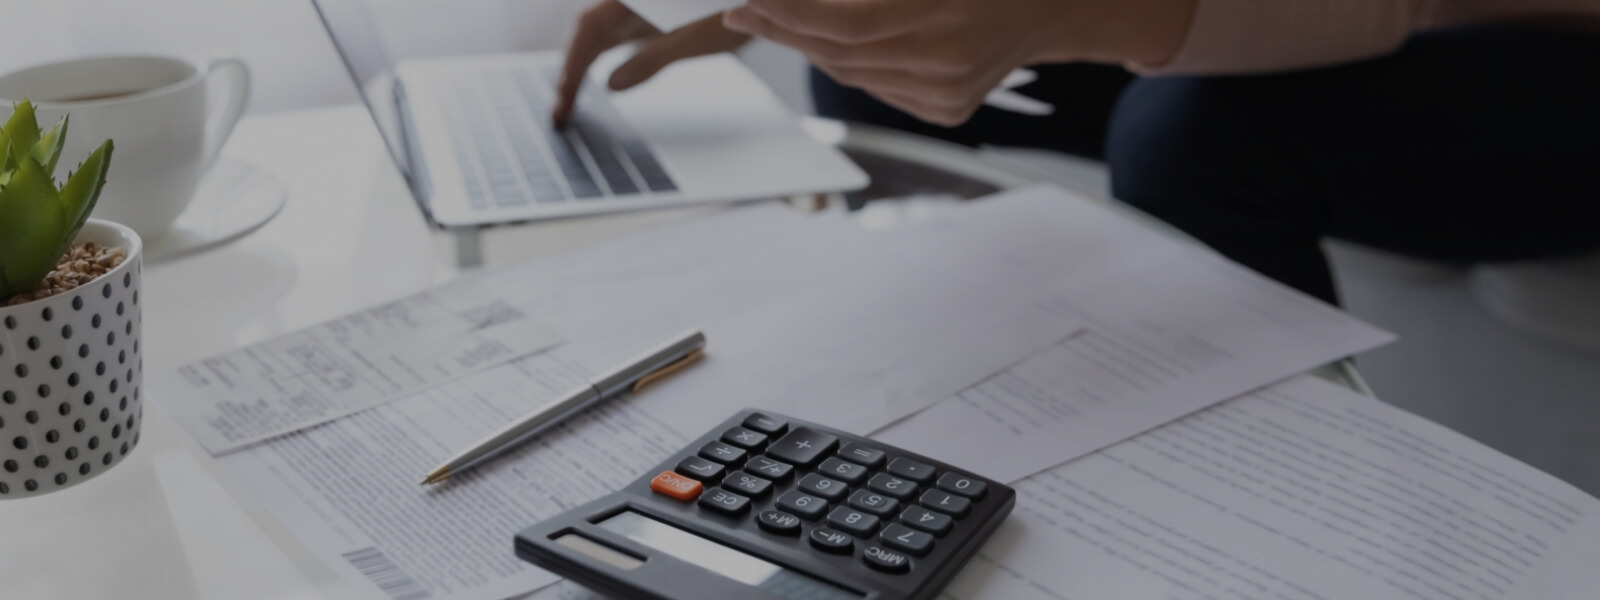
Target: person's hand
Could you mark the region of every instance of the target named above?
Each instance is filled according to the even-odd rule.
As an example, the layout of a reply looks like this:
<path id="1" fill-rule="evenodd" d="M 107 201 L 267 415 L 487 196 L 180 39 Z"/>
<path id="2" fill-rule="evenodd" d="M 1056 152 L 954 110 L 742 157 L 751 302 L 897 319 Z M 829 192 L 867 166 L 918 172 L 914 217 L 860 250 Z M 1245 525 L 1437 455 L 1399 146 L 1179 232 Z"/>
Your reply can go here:
<path id="1" fill-rule="evenodd" d="M 564 125 L 572 113 L 577 95 L 591 65 L 602 52 L 629 42 L 642 41 L 636 53 L 612 73 L 607 85 L 613 90 L 625 90 L 646 81 L 667 65 L 682 59 L 734 50 L 749 39 L 748 35 L 727 30 L 722 24 L 720 16 L 709 17 L 666 34 L 661 33 L 617 0 L 602 0 L 586 10 L 579 18 L 577 30 L 568 48 L 558 92 L 558 99 L 552 116 L 557 125 Z"/>
<path id="2" fill-rule="evenodd" d="M 952 127 L 966 121 L 1014 68 L 1029 64 L 1081 60 L 1162 62 L 1174 50 L 1185 32 L 1194 0 L 747 0 L 747 5 L 724 12 L 724 23 L 729 29 L 747 32 L 802 51 L 817 67 L 845 86 L 857 87 L 887 103 L 928 122 Z"/>

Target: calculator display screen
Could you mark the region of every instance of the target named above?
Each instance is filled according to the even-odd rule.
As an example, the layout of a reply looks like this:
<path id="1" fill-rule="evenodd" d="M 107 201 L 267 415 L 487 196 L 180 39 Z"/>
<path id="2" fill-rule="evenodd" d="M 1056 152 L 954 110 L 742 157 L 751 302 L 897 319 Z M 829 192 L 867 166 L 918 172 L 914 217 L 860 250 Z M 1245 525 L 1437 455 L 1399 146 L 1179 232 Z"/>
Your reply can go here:
<path id="1" fill-rule="evenodd" d="M 699 566 L 738 582 L 761 589 L 771 594 L 792 600 L 859 600 L 864 596 L 758 558 L 632 511 L 621 513 L 598 524 L 601 527 L 676 558 Z"/>

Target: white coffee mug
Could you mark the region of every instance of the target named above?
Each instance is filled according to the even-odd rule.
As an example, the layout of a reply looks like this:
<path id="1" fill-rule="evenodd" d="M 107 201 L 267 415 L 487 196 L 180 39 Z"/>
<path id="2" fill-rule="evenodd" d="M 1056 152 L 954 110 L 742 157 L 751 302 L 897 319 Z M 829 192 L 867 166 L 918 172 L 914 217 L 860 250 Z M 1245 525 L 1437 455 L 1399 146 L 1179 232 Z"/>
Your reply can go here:
<path id="1" fill-rule="evenodd" d="M 25 97 L 36 105 L 41 128 L 48 129 L 63 115 L 70 114 L 68 133 L 56 175 L 61 181 L 104 140 L 113 139 L 115 146 L 110 170 L 94 216 L 124 224 L 149 241 L 165 233 L 190 202 L 201 178 L 216 156 L 245 109 L 251 87 L 248 68 L 235 58 L 214 58 L 198 62 L 174 57 L 129 55 L 86 58 L 35 66 L 0 76 L 0 114 L 9 114 L 14 103 Z M 228 86 L 218 106 L 207 108 L 207 81 L 216 73 L 226 73 Z"/>

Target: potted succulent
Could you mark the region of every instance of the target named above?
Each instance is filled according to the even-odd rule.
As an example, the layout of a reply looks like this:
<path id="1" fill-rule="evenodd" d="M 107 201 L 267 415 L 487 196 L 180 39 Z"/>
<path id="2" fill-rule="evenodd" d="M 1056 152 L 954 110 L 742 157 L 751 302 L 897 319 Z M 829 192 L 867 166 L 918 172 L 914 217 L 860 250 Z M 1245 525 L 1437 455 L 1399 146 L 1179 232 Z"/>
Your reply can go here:
<path id="1" fill-rule="evenodd" d="M 0 501 L 43 494 L 83 482 L 116 465 L 137 442 L 142 414 L 138 292 L 141 241 L 132 230 L 114 223 L 88 219 L 104 185 L 113 147 L 107 139 L 58 186 L 53 176 L 69 127 L 65 117 L 46 133 L 39 130 L 31 103 L 19 101 L 0 131 Z"/>

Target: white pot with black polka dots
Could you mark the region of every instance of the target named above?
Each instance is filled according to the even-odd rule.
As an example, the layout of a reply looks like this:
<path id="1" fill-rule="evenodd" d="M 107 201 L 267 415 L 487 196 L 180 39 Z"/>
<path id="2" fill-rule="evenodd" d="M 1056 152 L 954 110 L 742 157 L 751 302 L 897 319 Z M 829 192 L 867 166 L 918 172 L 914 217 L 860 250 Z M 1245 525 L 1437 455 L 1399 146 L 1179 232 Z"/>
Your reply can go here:
<path id="1" fill-rule="evenodd" d="M 0 501 L 50 493 L 85 482 L 114 467 L 137 445 L 142 421 L 142 374 L 139 290 L 141 275 L 141 241 L 135 232 L 119 224 L 90 219 L 79 233 L 77 241 L 127 249 L 127 259 L 116 269 L 65 294 L 0 309 Z"/>

